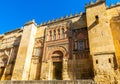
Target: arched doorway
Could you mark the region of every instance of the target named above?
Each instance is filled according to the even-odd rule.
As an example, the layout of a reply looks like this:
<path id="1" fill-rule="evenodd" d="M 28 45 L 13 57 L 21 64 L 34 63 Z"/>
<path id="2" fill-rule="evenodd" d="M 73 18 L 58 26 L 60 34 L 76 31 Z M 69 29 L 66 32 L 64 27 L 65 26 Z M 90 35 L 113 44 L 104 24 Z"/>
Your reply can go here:
<path id="1" fill-rule="evenodd" d="M 60 51 L 57 51 L 53 52 L 52 56 L 52 60 L 53 64 L 52 62 L 53 66 L 52 73 L 53 71 L 52 75 L 52 79 L 55 80 L 62 80 L 62 72 L 63 62 L 62 64 L 63 60 L 63 53 Z"/>
<path id="2" fill-rule="evenodd" d="M 68 71 L 67 66 L 67 61 L 68 57 L 67 59 L 68 56 L 67 49 L 62 46 L 57 46 L 50 48 L 45 57 L 43 59 L 46 61 L 42 62 L 41 75 L 41 77 L 39 77 L 43 80 L 65 80 L 69 79 L 68 76 L 67 69 Z M 59 73 L 60 74 L 57 73 L 58 71 Z"/>

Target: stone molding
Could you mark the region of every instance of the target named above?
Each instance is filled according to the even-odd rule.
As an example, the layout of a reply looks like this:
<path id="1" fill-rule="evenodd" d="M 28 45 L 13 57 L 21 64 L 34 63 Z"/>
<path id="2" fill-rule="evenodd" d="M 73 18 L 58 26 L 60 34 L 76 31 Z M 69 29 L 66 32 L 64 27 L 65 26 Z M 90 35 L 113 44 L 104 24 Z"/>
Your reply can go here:
<path id="1" fill-rule="evenodd" d="M 63 58 L 66 58 L 67 56 L 67 51 L 64 47 L 60 46 L 56 47 L 51 48 L 51 49 L 48 53 L 48 59 L 51 59 L 51 57 L 54 51 L 61 51 L 63 54 Z"/>

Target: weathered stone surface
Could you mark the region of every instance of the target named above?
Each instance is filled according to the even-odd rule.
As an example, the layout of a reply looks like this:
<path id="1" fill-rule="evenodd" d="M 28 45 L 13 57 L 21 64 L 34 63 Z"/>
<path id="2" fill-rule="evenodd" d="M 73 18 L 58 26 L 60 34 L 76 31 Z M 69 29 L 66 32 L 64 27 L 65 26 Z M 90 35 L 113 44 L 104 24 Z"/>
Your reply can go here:
<path id="1" fill-rule="evenodd" d="M 106 10 L 105 2 L 100 2 L 102 3 L 98 3 L 98 5 L 87 7 L 86 10 L 87 23 L 88 31 L 89 40 L 90 50 L 90 55 L 91 55 L 93 60 L 94 74 L 95 75 L 94 79 L 97 83 L 108 84 L 112 83 L 114 84 L 119 81 L 119 77 L 120 75 L 118 69 L 119 69 L 118 65 L 119 66 L 117 62 L 119 56 L 115 55 L 118 54 L 114 51 L 118 48 L 115 47 L 115 43 L 117 47 L 117 44 L 113 41 L 116 41 L 112 39 L 116 37 L 114 36 L 118 36 L 119 37 L 119 35 L 116 35 L 112 33 L 113 32 L 117 29 L 115 29 L 112 28 L 112 31 L 111 31 L 111 27 L 109 21 L 110 17 L 109 16 L 117 15 L 118 12 L 115 10 L 113 10 L 109 9 L 112 11 L 116 11 L 114 12 L 113 12 L 109 14 L 108 15 L 109 10 Z M 118 39 L 118 38 L 116 39 L 117 41 Z M 120 10 L 119 8 L 118 10 Z M 91 11 L 92 9 L 92 13 Z M 117 52 L 119 52 L 118 50 Z M 117 75 L 116 73 L 117 71 Z"/>
<path id="2" fill-rule="evenodd" d="M 32 22 L 30 25 L 26 25 L 24 26 L 24 30 L 22 36 L 19 48 L 16 60 L 15 66 L 12 77 L 12 80 L 20 80 L 18 79 L 23 80 L 28 80 L 29 78 L 28 79 L 30 66 L 32 55 L 32 53 L 34 45 L 35 38 L 36 32 L 36 24 L 35 26 Z"/>
<path id="3" fill-rule="evenodd" d="M 55 21 L 50 21 L 41 25 L 36 25 L 35 21 L 30 21 L 25 24 L 23 29 L 17 29 L 0 35 L 0 80 L 21 80 L 19 81 L 1 81 L 0 84 L 34 84 L 71 84 L 92 84 L 91 81 L 85 80 L 83 79 L 93 79 L 98 84 L 120 84 L 120 28 L 120 5 L 113 6 L 109 8 L 106 7 L 105 0 L 97 0 L 97 1 L 86 6 L 86 12 L 84 13 L 72 15 L 69 17 L 58 19 Z M 35 81 L 36 80 L 46 80 L 44 81 Z M 47 81 L 52 79 L 53 81 Z M 55 81 L 56 80 L 62 80 L 60 81 Z M 34 81 L 29 81 L 33 79 Z M 25 80 L 27 81 L 20 81 Z"/>
<path id="4" fill-rule="evenodd" d="M 71 81 L 73 80 L 69 81 L 43 81 L 38 80 L 34 81 L 0 81 L 0 84 L 96 84 L 91 80 L 79 80 Z"/>

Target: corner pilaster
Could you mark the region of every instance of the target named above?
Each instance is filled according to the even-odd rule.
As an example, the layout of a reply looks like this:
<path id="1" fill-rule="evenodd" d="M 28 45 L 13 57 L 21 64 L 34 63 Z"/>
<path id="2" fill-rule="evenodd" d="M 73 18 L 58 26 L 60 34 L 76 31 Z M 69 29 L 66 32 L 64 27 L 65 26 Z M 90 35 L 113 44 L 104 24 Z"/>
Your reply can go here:
<path id="1" fill-rule="evenodd" d="M 15 65 L 13 73 L 12 80 L 28 80 L 29 78 L 29 72 L 30 66 L 32 55 L 34 44 L 36 32 L 37 28 L 35 23 L 34 20 L 33 21 L 27 22 L 24 26 L 23 32 L 19 48 L 17 56 Z"/>

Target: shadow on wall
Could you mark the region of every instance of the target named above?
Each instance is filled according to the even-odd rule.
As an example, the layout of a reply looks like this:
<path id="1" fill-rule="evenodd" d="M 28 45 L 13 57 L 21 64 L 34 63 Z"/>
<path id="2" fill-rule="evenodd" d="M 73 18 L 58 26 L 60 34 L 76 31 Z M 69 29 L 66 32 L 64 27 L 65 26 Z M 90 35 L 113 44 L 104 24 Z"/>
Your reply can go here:
<path id="1" fill-rule="evenodd" d="M 85 23 L 86 23 L 85 18 L 81 18 L 76 21 L 77 22 L 72 23 L 70 30 L 70 33 L 67 34 L 69 35 L 66 35 L 70 37 L 68 37 L 69 39 L 69 57 L 67 63 L 68 61 L 67 66 L 67 72 L 69 77 L 67 78 L 70 78 L 72 80 L 89 79 L 93 79 L 94 76 L 93 71 L 94 73 L 93 67 L 93 63 L 92 56 L 91 56 L 88 54 L 89 52 L 89 48 L 87 50 L 88 52 L 84 52 L 86 51 L 86 49 L 82 51 L 76 51 L 80 56 L 82 52 L 82 54 L 87 54 L 89 55 L 88 58 L 84 58 L 76 59 L 76 55 L 77 54 L 73 55 L 74 54 L 73 52 L 74 48 L 73 50 L 73 45 L 74 37 L 76 38 L 76 35 L 75 37 L 74 34 L 73 30 L 77 30 L 78 31 L 78 29 L 83 29 L 83 28 L 85 29 L 87 25 L 85 24 L 83 25 L 81 26 L 82 23 L 80 22 L 83 21 Z M 86 37 L 86 39 L 88 38 L 88 34 L 84 33 L 82 34 L 84 34 L 84 38 L 81 37 L 81 36 L 78 38 L 77 39 L 80 40 L 84 40 Z M 92 28 L 92 27 L 97 25 L 97 24 L 96 20 L 91 26 L 90 28 Z M 86 31 L 88 32 L 86 28 L 85 32 Z M 70 35 L 68 34 L 72 34 Z M 77 34 L 79 35 L 80 35 L 80 34 Z M 88 45 L 89 46 L 89 42 Z M 79 32 L 80 33 L 82 32 Z"/>
<path id="2" fill-rule="evenodd" d="M 88 31 L 95 27 L 98 23 L 99 22 L 95 21 L 89 26 Z"/>
<path id="3" fill-rule="evenodd" d="M 36 67 L 37 72 L 36 75 L 35 80 L 40 80 L 41 74 L 40 75 L 41 71 L 42 61 L 42 56 L 40 56 L 39 61 L 38 65 L 37 63 L 37 69 Z"/>
<path id="4" fill-rule="evenodd" d="M 75 80 L 88 79 L 93 79 L 94 76 L 93 71 L 93 64 L 92 64 L 90 59 L 81 59 L 79 60 L 73 60 L 75 61 L 71 60 L 68 60 L 68 64 L 67 67 L 68 65 L 67 69 L 68 75 L 71 80 Z M 83 65 L 85 65 L 89 66 L 87 67 Z M 84 62 L 85 63 L 80 63 L 80 62 Z"/>
<path id="5" fill-rule="evenodd" d="M 13 48 L 10 49 L 13 49 L 10 56 L 9 57 L 9 61 L 8 59 L 7 64 L 4 69 L 5 70 L 2 70 L 3 75 L 2 73 L 3 76 L 1 77 L 3 77 L 2 80 L 11 80 L 12 74 L 13 72 L 16 59 L 19 46 L 19 44 L 21 37 L 20 37 L 16 38 L 16 39 L 13 44 Z M 8 64 L 8 62 L 9 62 L 9 63 Z"/>

